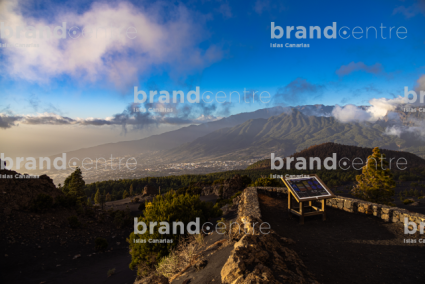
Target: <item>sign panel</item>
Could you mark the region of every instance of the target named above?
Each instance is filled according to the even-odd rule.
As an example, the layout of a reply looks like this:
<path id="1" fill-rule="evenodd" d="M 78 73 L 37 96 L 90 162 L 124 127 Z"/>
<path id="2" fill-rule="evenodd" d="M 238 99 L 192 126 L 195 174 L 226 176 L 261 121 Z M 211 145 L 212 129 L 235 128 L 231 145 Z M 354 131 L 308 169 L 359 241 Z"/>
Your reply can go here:
<path id="1" fill-rule="evenodd" d="M 310 200 L 315 199 L 320 199 L 327 198 L 335 196 L 334 195 L 318 177 L 314 175 L 300 178 L 295 178 L 285 177 L 284 180 L 287 186 L 297 197 L 300 201 L 308 199 Z"/>

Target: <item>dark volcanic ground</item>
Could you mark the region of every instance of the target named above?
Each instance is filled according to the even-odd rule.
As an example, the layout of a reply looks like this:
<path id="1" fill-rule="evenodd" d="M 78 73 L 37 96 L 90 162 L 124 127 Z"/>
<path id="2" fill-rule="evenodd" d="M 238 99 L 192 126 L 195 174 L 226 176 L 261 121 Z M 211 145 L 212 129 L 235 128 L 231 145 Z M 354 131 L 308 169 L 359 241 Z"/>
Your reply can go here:
<path id="1" fill-rule="evenodd" d="M 368 283 L 425 283 L 425 244 L 405 244 L 404 239 L 413 238 L 405 236 L 401 225 L 392 223 L 385 223 L 376 217 L 357 213 L 350 213 L 333 208 L 327 207 L 327 221 L 322 221 L 320 216 L 305 217 L 305 225 L 300 225 L 297 217 L 289 217 L 287 210 L 287 200 L 274 199 L 260 194 L 259 196 L 262 220 L 270 223 L 272 229 L 282 236 L 293 239 L 296 243 L 290 246 L 298 253 L 309 270 L 314 273 L 318 281 L 325 284 Z M 425 234 L 419 237 L 425 241 Z"/>

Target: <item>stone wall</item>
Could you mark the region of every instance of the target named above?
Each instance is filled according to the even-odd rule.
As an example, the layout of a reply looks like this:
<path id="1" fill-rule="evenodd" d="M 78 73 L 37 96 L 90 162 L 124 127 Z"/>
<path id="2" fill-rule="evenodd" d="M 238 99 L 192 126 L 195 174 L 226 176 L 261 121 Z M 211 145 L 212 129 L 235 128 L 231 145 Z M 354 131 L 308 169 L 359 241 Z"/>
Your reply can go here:
<path id="1" fill-rule="evenodd" d="M 260 211 L 258 198 L 257 189 L 254 187 L 247 187 L 240 196 L 238 207 L 238 216 L 251 216 L 256 218 L 261 219 L 261 211 Z"/>
<path id="2" fill-rule="evenodd" d="M 378 204 L 365 201 L 353 198 L 339 196 L 326 200 L 326 205 L 338 209 L 353 213 L 358 213 L 372 215 L 386 222 L 400 223 L 404 224 L 404 218 L 407 217 L 409 221 L 414 222 L 419 226 L 420 222 L 425 222 L 425 215 L 423 214 L 411 212 L 405 209 Z M 281 187 L 251 187 L 248 189 L 252 190 L 256 189 L 258 193 L 267 195 L 274 198 L 285 199 L 287 198 L 287 188 Z"/>
<path id="3" fill-rule="evenodd" d="M 404 218 L 407 217 L 411 222 L 415 222 L 419 226 L 420 222 L 425 222 L 425 215 L 419 213 L 409 212 L 408 210 L 396 207 L 392 207 L 380 204 L 373 203 L 357 199 L 339 196 L 334 197 L 336 198 L 328 199 L 326 201 L 326 205 L 349 212 L 354 213 L 369 214 L 381 219 L 386 222 L 400 223 L 404 223 Z"/>

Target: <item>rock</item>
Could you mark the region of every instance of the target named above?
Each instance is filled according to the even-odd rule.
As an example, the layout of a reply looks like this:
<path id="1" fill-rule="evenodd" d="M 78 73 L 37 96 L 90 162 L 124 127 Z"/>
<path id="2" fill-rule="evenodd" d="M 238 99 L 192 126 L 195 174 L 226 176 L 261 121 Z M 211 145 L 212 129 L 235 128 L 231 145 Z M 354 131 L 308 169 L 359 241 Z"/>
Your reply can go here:
<path id="1" fill-rule="evenodd" d="M 80 256 L 82 255 L 78 254 L 74 256 L 73 259 L 76 259 L 82 257 Z"/>
<path id="2" fill-rule="evenodd" d="M 187 279 L 183 281 L 182 284 L 187 284 L 191 283 L 191 279 Z"/>
<path id="3" fill-rule="evenodd" d="M 142 279 L 138 280 L 135 281 L 134 284 L 169 284 L 169 282 L 167 278 L 165 276 L 161 275 L 158 275 L 154 274 L 156 275 L 151 275 Z"/>
<path id="4" fill-rule="evenodd" d="M 117 245 L 120 245 L 120 242 L 116 242 Z"/>
<path id="5" fill-rule="evenodd" d="M 207 260 L 204 260 L 197 262 L 194 266 L 196 270 L 199 270 L 197 271 L 201 270 L 207 266 L 208 262 Z"/>
<path id="6" fill-rule="evenodd" d="M 158 190 L 156 188 L 153 184 L 147 184 L 144 188 L 142 196 L 144 197 L 147 196 L 156 196 L 158 194 Z"/>
<path id="7" fill-rule="evenodd" d="M 421 205 L 417 202 L 413 202 L 413 203 L 408 204 L 408 206 L 417 206 Z"/>
<path id="8" fill-rule="evenodd" d="M 269 234 L 263 234 L 259 231 L 261 219 L 251 216 L 246 216 L 240 215 L 237 220 L 241 228 L 236 227 L 232 228 L 232 239 L 238 241 L 234 244 L 234 248 L 221 271 L 221 280 L 223 284 L 262 283 L 298 283 L 302 284 L 313 283 L 318 283 L 307 269 L 295 251 L 285 246 L 294 242 L 291 239 L 283 238 L 271 230 Z"/>
<path id="9" fill-rule="evenodd" d="M 222 209 L 223 215 L 225 215 L 230 211 L 231 205 L 229 204 L 227 204 L 221 208 L 220 207 L 221 211 Z"/>

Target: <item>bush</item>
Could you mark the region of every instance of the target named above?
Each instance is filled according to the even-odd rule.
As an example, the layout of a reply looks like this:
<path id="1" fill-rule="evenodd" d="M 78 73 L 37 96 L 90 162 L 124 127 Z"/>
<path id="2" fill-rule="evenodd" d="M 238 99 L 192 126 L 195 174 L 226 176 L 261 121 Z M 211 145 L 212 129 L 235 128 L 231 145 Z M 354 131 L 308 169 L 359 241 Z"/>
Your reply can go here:
<path id="1" fill-rule="evenodd" d="M 212 184 L 213 185 L 219 184 L 223 184 L 224 183 L 224 179 L 216 179 L 218 180 L 214 180 Z"/>
<path id="2" fill-rule="evenodd" d="M 79 220 L 77 216 L 72 216 L 68 218 L 68 222 L 70 227 L 73 228 L 77 228 L 81 227 L 81 222 L 80 224 Z"/>
<path id="3" fill-rule="evenodd" d="M 413 203 L 414 201 L 410 199 L 406 199 L 402 202 L 406 205 Z"/>
<path id="4" fill-rule="evenodd" d="M 44 212 L 48 210 L 52 207 L 53 203 L 53 199 L 51 196 L 41 193 L 40 193 L 35 200 L 32 201 L 31 209 L 36 212 Z"/>
<path id="5" fill-rule="evenodd" d="M 200 219 L 200 226 L 208 220 L 208 218 L 215 217 L 218 211 L 214 209 L 212 203 L 204 202 L 200 200 L 198 195 L 192 195 L 188 194 L 182 195 L 178 195 L 176 191 L 171 190 L 164 195 L 159 195 L 154 198 L 152 202 L 152 206 L 146 207 L 143 212 L 144 216 L 139 217 L 139 222 L 145 222 L 147 229 L 144 234 L 139 234 L 135 235 L 133 231 L 127 240 L 130 246 L 130 253 L 132 257 L 130 268 L 134 269 L 142 264 L 153 267 L 158 263 L 158 261 L 169 253 L 171 249 L 175 247 L 181 237 L 180 230 L 177 230 L 177 234 L 173 234 L 172 222 L 177 221 L 181 221 L 184 225 L 184 231 L 186 231 L 187 225 L 190 221 L 195 221 L 197 217 Z M 164 225 L 153 227 L 153 234 L 150 234 L 149 222 L 156 222 L 159 224 L 164 221 L 169 223 L 170 227 L 168 233 L 164 231 Z M 173 240 L 173 242 L 161 243 L 149 243 L 147 239 L 164 239 Z M 144 271 L 138 271 L 139 276 Z M 134 242 L 140 239 L 141 243 Z M 159 230 L 164 233 L 160 234 Z"/>
<path id="6" fill-rule="evenodd" d="M 108 245 L 108 243 L 106 239 L 99 237 L 98 236 L 95 240 L 95 250 L 98 251 L 105 251 L 107 249 Z"/>
<path id="7" fill-rule="evenodd" d="M 257 187 L 281 187 L 282 185 L 278 180 L 269 178 L 259 178 L 250 186 Z"/>
<path id="8" fill-rule="evenodd" d="M 107 276 L 108 277 L 112 276 L 115 272 L 117 270 L 114 268 L 109 270 L 108 269 Z"/>
<path id="9" fill-rule="evenodd" d="M 131 225 L 132 221 L 130 212 L 129 211 L 125 211 L 119 210 L 117 211 L 115 211 L 114 218 L 113 223 L 114 221 L 114 225 L 118 228 L 124 228 L 122 227 L 127 226 Z"/>

